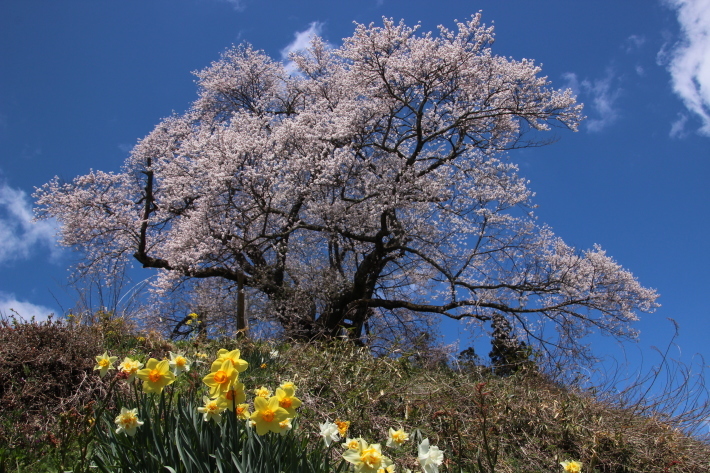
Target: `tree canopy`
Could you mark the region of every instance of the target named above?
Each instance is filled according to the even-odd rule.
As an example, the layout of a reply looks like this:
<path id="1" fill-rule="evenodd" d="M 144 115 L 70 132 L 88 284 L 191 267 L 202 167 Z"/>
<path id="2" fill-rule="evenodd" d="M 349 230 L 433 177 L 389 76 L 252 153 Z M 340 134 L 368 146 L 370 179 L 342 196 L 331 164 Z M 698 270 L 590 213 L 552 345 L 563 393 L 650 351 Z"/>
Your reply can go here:
<path id="1" fill-rule="evenodd" d="M 68 183 L 56 178 L 36 191 L 39 218 L 56 217 L 61 224 L 61 243 L 86 252 L 81 270 L 104 261 L 135 259 L 144 267 L 159 271 L 156 286 L 166 289 L 185 279 L 219 278 L 242 283 L 269 300 L 273 317 L 294 337 L 336 336 L 344 330 L 359 340 L 372 315 L 400 318 L 423 313 L 484 323 L 499 313 L 533 340 L 569 348 L 591 328 L 617 336 L 632 336 L 637 312 L 654 310 L 657 293 L 644 287 L 598 247 L 582 252 L 568 246 L 532 216 L 531 192 L 506 154 L 517 148 L 546 144 L 545 134 L 554 126 L 575 130 L 583 118 L 571 90 L 555 90 L 532 61 L 507 58 L 492 54 L 493 31 L 476 16 L 450 30 L 441 26 L 435 35 L 386 19 L 382 26 L 361 25 L 337 48 L 315 37 L 307 51 L 293 54 L 288 66 L 247 45 L 233 47 L 197 75 L 198 98 L 185 113 L 165 118 L 135 146 L 120 173 L 93 171 Z"/>

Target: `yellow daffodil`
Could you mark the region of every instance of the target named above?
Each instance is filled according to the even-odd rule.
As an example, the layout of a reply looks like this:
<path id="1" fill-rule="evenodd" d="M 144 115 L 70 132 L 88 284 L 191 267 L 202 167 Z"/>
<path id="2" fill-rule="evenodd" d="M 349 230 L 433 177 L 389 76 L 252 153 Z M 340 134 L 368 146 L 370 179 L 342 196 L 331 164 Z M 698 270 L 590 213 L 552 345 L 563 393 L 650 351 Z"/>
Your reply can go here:
<path id="1" fill-rule="evenodd" d="M 343 447 L 347 449 L 355 450 L 359 450 L 360 446 L 360 438 L 355 439 L 351 439 L 349 438 L 343 443 Z"/>
<path id="2" fill-rule="evenodd" d="M 227 403 L 227 407 L 230 411 L 234 410 L 235 406 L 240 405 L 246 401 L 246 395 L 244 389 L 244 384 L 238 381 L 235 381 L 227 392 L 226 392 L 220 397 L 225 399 Z"/>
<path id="3" fill-rule="evenodd" d="M 282 389 L 287 390 L 291 389 L 295 394 L 296 389 L 297 389 L 296 385 L 292 382 L 290 381 L 287 381 L 278 386 Z"/>
<path id="4" fill-rule="evenodd" d="M 140 362 L 129 357 L 125 357 L 122 363 L 118 367 L 119 371 L 124 374 L 127 378 L 127 382 L 130 383 L 134 380 L 137 373 L 144 365 Z"/>
<path id="5" fill-rule="evenodd" d="M 262 397 L 257 396 L 254 400 L 254 410 L 250 418 L 254 425 L 258 435 L 263 435 L 267 432 L 279 433 L 281 429 L 280 423 L 289 417 L 288 412 L 279 406 L 278 398 L 272 397 L 268 400 Z"/>
<path id="6" fill-rule="evenodd" d="M 210 389 L 210 397 L 214 398 L 225 395 L 230 390 L 233 383 L 236 382 L 238 374 L 230 360 L 226 360 L 219 364 L 213 363 L 212 365 L 211 372 L 204 377 L 203 381 Z"/>
<path id="7" fill-rule="evenodd" d="M 255 396 L 263 398 L 269 398 L 271 395 L 271 391 L 267 388 L 263 386 L 262 387 L 255 389 L 254 392 Z"/>
<path id="8" fill-rule="evenodd" d="M 395 473 L 396 469 L 396 467 L 393 463 L 385 468 L 384 467 L 380 467 L 377 471 L 377 473 Z"/>
<path id="9" fill-rule="evenodd" d="M 341 437 L 345 438 L 345 437 L 350 425 L 350 421 L 341 421 L 337 419 L 336 419 L 334 423 L 335 423 L 338 429 L 338 432 Z"/>
<path id="10" fill-rule="evenodd" d="M 348 449 L 342 455 L 344 459 L 353 465 L 355 473 L 377 473 L 381 468 L 386 470 L 393 463 L 390 459 L 382 454 L 380 444 L 368 444 L 364 439 L 358 439 L 359 444 L 357 449 Z"/>
<path id="11" fill-rule="evenodd" d="M 93 369 L 96 370 L 100 370 L 100 376 L 104 377 L 108 371 L 114 369 L 113 364 L 118 358 L 114 356 L 108 356 L 107 352 L 104 352 L 104 354 L 95 357 L 97 363 L 96 364 Z"/>
<path id="12" fill-rule="evenodd" d="M 240 373 L 246 370 L 249 366 L 247 362 L 240 357 L 240 350 L 236 349 L 231 351 L 224 349 L 220 349 L 217 353 L 217 359 L 213 362 L 212 367 L 214 368 L 215 364 L 220 364 L 226 360 L 230 360 L 233 365 L 235 370 Z"/>
<path id="13" fill-rule="evenodd" d="M 185 357 L 183 353 L 174 353 L 171 351 L 169 352 L 170 358 L 169 363 L 172 369 L 174 375 L 179 375 L 180 373 L 189 371 L 190 367 L 190 361 Z"/>
<path id="14" fill-rule="evenodd" d="M 221 415 L 227 408 L 227 401 L 223 398 L 211 399 L 207 396 L 203 396 L 204 407 L 198 407 L 198 412 L 203 414 L 204 420 L 206 422 L 210 420 L 220 423 L 222 418 Z"/>
<path id="15" fill-rule="evenodd" d="M 286 419 L 280 422 L 279 425 L 280 429 L 280 434 L 282 435 L 286 435 L 292 428 L 292 423 L 291 425 L 292 418 L 286 418 Z"/>
<path id="16" fill-rule="evenodd" d="M 443 453 L 437 446 L 431 446 L 428 437 L 421 442 L 418 448 L 418 460 L 424 472 L 425 473 L 438 473 L 438 468 L 443 462 Z"/>
<path id="17" fill-rule="evenodd" d="M 290 387 L 284 388 L 277 388 L 275 396 L 279 399 L 279 404 L 282 408 L 286 409 L 291 417 L 295 416 L 296 412 L 295 410 L 301 406 L 302 401 L 294 396 L 294 388 Z M 341 436 L 344 436 L 344 433 L 341 433 Z"/>
<path id="18" fill-rule="evenodd" d="M 387 447 L 400 446 L 404 444 L 409 438 L 409 434 L 402 429 L 396 430 L 396 432 L 393 428 L 389 428 L 389 432 L 388 439 L 386 445 Z"/>
<path id="19" fill-rule="evenodd" d="M 246 420 L 250 418 L 251 414 L 249 410 L 249 405 L 245 403 L 244 404 L 240 404 L 236 407 L 236 411 L 235 413 L 237 417 L 243 420 Z"/>
<path id="20" fill-rule="evenodd" d="M 137 408 L 128 410 L 123 406 L 119 415 L 115 418 L 115 422 L 117 425 L 116 434 L 124 433 L 130 436 L 135 435 L 137 427 L 143 425 L 143 422 L 138 419 L 137 412 Z"/>
<path id="21" fill-rule="evenodd" d="M 172 384 L 175 380 L 175 376 L 169 371 L 169 362 L 166 360 L 159 361 L 151 357 L 146 364 L 145 368 L 138 371 L 136 376 L 143 381 L 143 391 L 146 393 L 153 393 L 160 394 L 165 386 Z"/>
<path id="22" fill-rule="evenodd" d="M 582 463 L 577 461 L 571 460 L 573 461 L 564 461 L 560 463 L 566 473 L 581 473 Z"/>

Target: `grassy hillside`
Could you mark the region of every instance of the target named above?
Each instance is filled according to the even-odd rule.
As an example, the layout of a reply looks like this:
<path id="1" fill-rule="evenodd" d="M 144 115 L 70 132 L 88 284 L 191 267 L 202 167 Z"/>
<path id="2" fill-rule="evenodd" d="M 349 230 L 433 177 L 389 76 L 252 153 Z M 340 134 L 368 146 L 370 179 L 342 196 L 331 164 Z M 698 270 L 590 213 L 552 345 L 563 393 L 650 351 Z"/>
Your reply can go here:
<path id="1" fill-rule="evenodd" d="M 133 334 L 120 320 L 90 327 L 60 323 L 24 324 L 0 322 L 0 472 L 93 471 L 90 460 L 100 442 L 111 442 L 110 425 L 122 406 L 141 396 L 137 385 L 130 385 L 113 370 L 102 378 L 94 368 L 95 356 L 105 352 L 118 358 L 115 366 L 127 356 L 146 362 L 150 357 L 160 360 L 179 350 L 192 362 L 192 368 L 161 394 L 166 403 L 161 415 L 165 419 L 185 401 L 192 411 L 201 405 L 205 387 L 201 382 L 219 348 L 238 349 L 250 368 L 238 376 L 251 402 L 254 389 L 264 386 L 271 390 L 288 380 L 297 386 L 296 396 L 302 401 L 290 435 L 298 439 L 301 450 L 330 456 L 329 465 L 344 472 L 351 465 L 342 461 L 342 447 L 326 449 L 319 433 L 322 422 L 339 420 L 351 422 L 346 437 L 382 444 L 383 453 L 391 457 L 399 471 L 421 469 L 417 460 L 417 446 L 425 437 L 445 453 L 439 471 L 496 472 L 563 472 L 562 461 L 581 461 L 583 472 L 710 472 L 710 444 L 683 434 L 679 427 L 652 417 L 635 415 L 633 408 L 621 409 L 557 384 L 531 369 L 506 377 L 493 376 L 487 368 L 470 364 L 455 369 L 424 352 L 399 351 L 383 356 L 373 356 L 368 349 L 345 342 L 308 345 L 244 340 L 195 340 L 174 344 L 150 334 Z M 402 448 L 384 448 L 390 428 L 410 433 L 410 440 Z M 148 424 L 141 426 L 135 440 L 145 434 Z M 148 397 L 161 409 L 158 396 Z M 203 423 L 201 415 L 195 422 L 199 430 Z"/>

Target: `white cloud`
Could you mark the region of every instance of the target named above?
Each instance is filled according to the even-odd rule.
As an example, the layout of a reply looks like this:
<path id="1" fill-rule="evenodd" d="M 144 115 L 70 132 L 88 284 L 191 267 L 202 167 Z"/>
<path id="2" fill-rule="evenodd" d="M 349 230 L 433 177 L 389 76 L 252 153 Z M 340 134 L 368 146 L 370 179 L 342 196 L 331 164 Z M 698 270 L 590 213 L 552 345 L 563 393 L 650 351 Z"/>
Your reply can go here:
<path id="1" fill-rule="evenodd" d="M 302 52 L 308 49 L 313 38 L 320 35 L 324 23 L 316 22 L 312 22 L 306 30 L 294 33 L 294 40 L 288 45 L 280 51 L 282 60 L 286 61 L 286 70 L 291 73 L 295 71 L 296 67 L 294 63 L 288 59 L 291 53 L 295 53 Z"/>
<path id="2" fill-rule="evenodd" d="M 29 321 L 33 317 L 38 321 L 43 320 L 47 320 L 48 315 L 56 312 L 50 308 L 25 301 L 20 301 L 16 299 L 14 294 L 0 292 L 0 314 L 5 317 L 16 316 L 18 317 L 18 321 L 22 320 Z"/>
<path id="3" fill-rule="evenodd" d="M 11 187 L 4 183 L 0 183 L 0 242 L 0 263 L 29 257 L 34 249 L 45 246 L 50 249 L 52 258 L 57 258 L 61 250 L 56 246 L 56 223 L 52 221 L 45 221 L 33 222 L 32 207 L 25 192 Z"/>
<path id="4" fill-rule="evenodd" d="M 621 93 L 621 89 L 615 86 L 616 78 L 610 68 L 605 77 L 600 79 L 592 80 L 584 80 L 580 81 L 575 73 L 567 73 L 563 74 L 563 78 L 567 83 L 566 87 L 571 88 L 576 95 L 581 98 L 589 97 L 589 99 L 584 101 L 589 102 L 589 105 L 594 113 L 592 117 L 587 120 L 587 129 L 591 132 L 599 132 L 611 125 L 618 119 L 619 113 L 616 106 L 616 102 Z"/>
<path id="5" fill-rule="evenodd" d="M 290 53 L 300 52 L 304 51 L 308 48 L 313 37 L 320 36 L 323 24 L 319 22 L 311 22 L 308 29 L 294 34 L 294 41 L 281 50 L 282 59 L 287 60 Z"/>
<path id="6" fill-rule="evenodd" d="M 674 91 L 681 99 L 688 110 L 692 112 L 700 118 L 702 123 L 699 132 L 710 137 L 710 0 L 666 0 L 667 5 L 676 10 L 681 29 L 682 38 L 668 50 L 664 47 L 659 54 L 662 59 L 666 59 Z"/>
<path id="7" fill-rule="evenodd" d="M 669 134 L 671 138 L 682 138 L 688 135 L 686 131 L 685 128 L 688 118 L 687 114 L 680 113 L 677 119 L 673 123 Z"/>

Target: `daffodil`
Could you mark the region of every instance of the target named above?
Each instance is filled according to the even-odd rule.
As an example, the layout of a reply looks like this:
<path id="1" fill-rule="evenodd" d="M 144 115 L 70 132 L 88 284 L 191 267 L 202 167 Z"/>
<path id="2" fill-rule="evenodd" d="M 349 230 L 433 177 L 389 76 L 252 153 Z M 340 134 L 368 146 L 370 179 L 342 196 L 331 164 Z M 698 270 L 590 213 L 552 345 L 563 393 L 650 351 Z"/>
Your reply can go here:
<path id="1" fill-rule="evenodd" d="M 377 473 L 395 473 L 396 469 L 396 466 L 393 464 L 390 465 L 386 467 L 380 467 L 377 471 Z"/>
<path id="2" fill-rule="evenodd" d="M 431 446 L 428 437 L 421 442 L 418 448 L 418 460 L 423 469 L 424 473 L 438 473 L 438 468 L 443 462 L 443 453 L 437 446 Z"/>
<path id="3" fill-rule="evenodd" d="M 198 412 L 199 412 L 205 415 L 203 417 L 205 422 L 212 420 L 217 423 L 221 423 L 221 415 L 227 408 L 227 401 L 221 397 L 216 399 L 211 399 L 207 396 L 203 396 L 204 407 L 198 407 Z"/>
<path id="4" fill-rule="evenodd" d="M 387 468 L 392 465 L 392 461 L 387 457 L 382 454 L 380 444 L 368 444 L 364 439 L 358 439 L 358 449 L 349 448 L 342 455 L 344 459 L 353 465 L 355 473 L 378 473 L 381 468 L 388 472 Z"/>
<path id="5" fill-rule="evenodd" d="M 97 363 L 96 364 L 93 369 L 96 370 L 100 370 L 100 376 L 104 377 L 109 370 L 114 369 L 113 364 L 118 358 L 114 356 L 108 356 L 107 352 L 104 352 L 104 354 L 95 357 Z"/>
<path id="6" fill-rule="evenodd" d="M 292 418 L 286 418 L 286 419 L 280 422 L 279 425 L 280 429 L 281 429 L 279 434 L 284 435 L 289 432 L 288 431 L 292 429 L 292 423 L 291 425 Z"/>
<path id="7" fill-rule="evenodd" d="M 293 393 L 294 391 L 294 394 L 297 388 L 296 386 L 293 382 L 289 381 L 285 381 L 287 382 L 284 382 L 278 387 L 285 390 L 292 389 Z"/>
<path id="8" fill-rule="evenodd" d="M 263 386 L 262 387 L 255 389 L 254 392 L 255 396 L 263 398 L 269 398 L 271 395 L 271 391 L 267 388 Z"/>
<path id="9" fill-rule="evenodd" d="M 234 368 L 232 362 L 229 360 L 225 360 L 219 365 L 215 363 L 212 364 L 211 372 L 204 377 L 203 381 L 210 389 L 210 397 L 215 398 L 219 396 L 223 396 L 230 390 L 233 383 L 237 381 L 238 372 Z"/>
<path id="10" fill-rule="evenodd" d="M 386 445 L 387 447 L 400 446 L 404 444 L 405 442 L 409 440 L 409 434 L 404 431 L 401 427 L 400 429 L 395 431 L 393 428 L 389 428 L 389 432 L 388 439 Z"/>
<path id="11" fill-rule="evenodd" d="M 340 438 L 337 425 L 331 422 L 327 422 L 319 425 L 320 429 L 320 434 L 323 438 L 326 446 L 330 446 L 332 442 L 337 442 Z"/>
<path id="12" fill-rule="evenodd" d="M 245 402 L 246 396 L 244 389 L 244 384 L 238 381 L 235 381 L 227 392 L 226 392 L 220 397 L 224 398 L 228 405 L 228 410 L 233 411 L 235 406 L 239 405 Z"/>
<path id="13" fill-rule="evenodd" d="M 339 436 L 345 438 L 346 435 L 350 425 L 350 421 L 341 421 L 337 419 L 336 419 L 334 423 L 335 423 L 338 429 Z"/>
<path id="14" fill-rule="evenodd" d="M 360 446 L 360 438 L 352 439 L 348 438 L 343 444 L 343 447 L 347 449 L 355 450 L 359 450 Z"/>
<path id="15" fill-rule="evenodd" d="M 183 353 L 173 353 L 171 350 L 169 353 L 170 357 L 169 364 L 172 369 L 173 374 L 176 376 L 183 372 L 186 372 L 190 370 L 190 361 L 185 357 Z"/>
<path id="16" fill-rule="evenodd" d="M 262 397 L 257 396 L 254 400 L 254 410 L 250 418 L 256 428 L 257 434 L 262 435 L 270 431 L 278 434 L 281 430 L 280 423 L 289 417 L 288 412 L 279 406 L 278 398 L 272 397 L 268 400 Z"/>
<path id="17" fill-rule="evenodd" d="M 235 413 L 237 417 L 243 420 L 246 420 L 250 418 L 251 414 L 249 410 L 249 405 L 245 403 L 236 406 L 236 411 Z"/>
<path id="18" fill-rule="evenodd" d="M 115 418 L 115 422 L 117 425 L 116 434 L 124 433 L 130 436 L 135 435 L 137 427 L 143 425 L 143 422 L 138 419 L 137 412 L 137 408 L 128 410 L 123 406 L 119 415 Z"/>
<path id="19" fill-rule="evenodd" d="M 172 384 L 175 380 L 175 376 L 170 372 L 168 360 L 159 361 L 151 357 L 146 364 L 145 368 L 138 371 L 136 376 L 143 381 L 143 391 L 146 393 L 155 393 L 160 394 L 165 386 Z"/>
<path id="20" fill-rule="evenodd" d="M 577 461 L 571 460 L 573 461 L 564 461 L 560 463 L 566 473 L 581 473 L 582 463 Z"/>
<path id="21" fill-rule="evenodd" d="M 235 370 L 239 373 L 243 372 L 248 368 L 249 364 L 245 360 L 241 359 L 240 354 L 240 350 L 236 349 L 231 351 L 224 349 L 220 349 L 217 353 L 217 359 L 213 362 L 212 367 L 214 368 L 215 364 L 220 364 L 226 360 L 230 360 L 233 365 Z"/>
<path id="22" fill-rule="evenodd" d="M 286 409 L 291 417 L 295 416 L 297 407 L 301 407 L 302 401 L 294 396 L 294 392 L 295 388 L 291 387 L 280 388 L 281 387 L 276 389 L 276 396 L 279 400 L 279 404 L 282 408 Z M 341 433 L 341 436 L 344 436 L 344 433 Z"/>
<path id="23" fill-rule="evenodd" d="M 140 362 L 129 357 L 125 357 L 122 363 L 118 367 L 120 372 L 127 376 L 127 382 L 130 383 L 134 380 L 137 373 L 144 365 Z"/>

